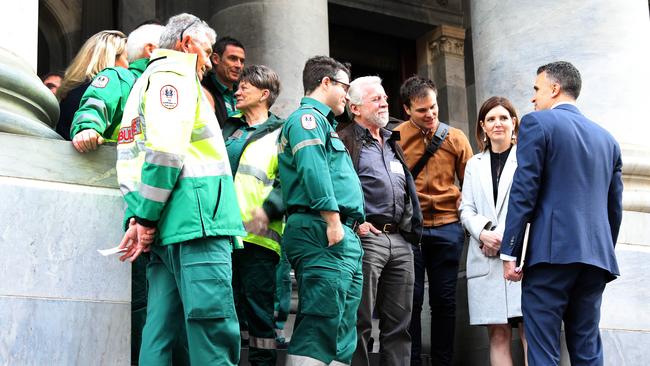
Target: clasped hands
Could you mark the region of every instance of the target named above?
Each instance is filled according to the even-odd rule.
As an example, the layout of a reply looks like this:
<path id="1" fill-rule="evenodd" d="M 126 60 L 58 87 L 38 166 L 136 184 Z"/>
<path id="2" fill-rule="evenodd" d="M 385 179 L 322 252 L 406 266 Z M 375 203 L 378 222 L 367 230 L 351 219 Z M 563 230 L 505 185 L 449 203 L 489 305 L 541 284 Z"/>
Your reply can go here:
<path id="1" fill-rule="evenodd" d="M 131 218 L 129 222 L 129 226 L 124 235 L 118 247 L 121 249 L 126 249 L 125 253 L 118 259 L 122 261 L 128 260 L 133 263 L 141 253 L 150 251 L 150 247 L 154 240 L 156 232 L 156 228 L 151 228 L 138 224 L 134 218 Z"/>
<path id="2" fill-rule="evenodd" d="M 500 232 L 487 230 L 483 230 L 480 234 L 481 249 L 484 255 L 488 257 L 492 257 L 498 255 L 501 245 L 502 235 Z M 516 266 L 516 261 L 507 261 L 503 261 L 504 278 L 507 280 L 516 282 L 521 280 L 523 276 L 522 270 Z"/>

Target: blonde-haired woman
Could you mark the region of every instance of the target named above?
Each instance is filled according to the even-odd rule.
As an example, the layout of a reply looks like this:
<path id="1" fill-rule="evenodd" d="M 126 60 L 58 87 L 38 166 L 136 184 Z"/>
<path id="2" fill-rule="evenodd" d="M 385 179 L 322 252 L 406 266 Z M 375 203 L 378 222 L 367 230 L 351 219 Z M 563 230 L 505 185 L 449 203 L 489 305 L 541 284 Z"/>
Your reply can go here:
<path id="1" fill-rule="evenodd" d="M 81 99 L 85 91 L 92 81 L 99 84 L 108 82 L 104 80 L 92 80 L 96 75 L 105 68 L 118 66 L 128 68 L 126 45 L 127 39 L 123 32 L 112 30 L 98 32 L 89 38 L 83 45 L 66 70 L 63 80 L 57 91 L 56 95 L 60 103 L 60 116 L 56 128 L 56 132 L 66 139 L 70 141 L 70 128 L 74 114 L 78 108 Z"/>
<path id="2" fill-rule="evenodd" d="M 494 96 L 485 101 L 479 110 L 476 137 L 478 146 L 481 151 L 469 160 L 466 166 L 462 192 L 461 222 L 470 235 L 466 266 L 470 325 L 487 325 L 490 347 L 490 364 L 497 366 L 509 366 L 513 365 L 511 352 L 512 327 L 518 327 L 525 352 L 526 346 L 523 330 L 521 306 L 521 283 L 506 281 L 503 276 L 502 262 L 498 256 L 505 224 L 511 183 L 517 166 L 516 155 L 516 139 L 519 123 L 515 108 L 508 99 Z"/>

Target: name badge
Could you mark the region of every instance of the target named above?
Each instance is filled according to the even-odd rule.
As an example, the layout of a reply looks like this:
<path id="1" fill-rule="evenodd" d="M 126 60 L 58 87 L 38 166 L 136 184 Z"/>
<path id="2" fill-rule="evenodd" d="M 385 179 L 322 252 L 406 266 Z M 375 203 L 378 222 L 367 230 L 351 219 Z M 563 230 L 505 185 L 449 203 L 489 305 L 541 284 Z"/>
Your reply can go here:
<path id="1" fill-rule="evenodd" d="M 394 160 L 390 162 L 390 164 L 391 172 L 397 174 L 404 175 L 404 172 L 402 164 L 399 161 L 395 160 Z"/>

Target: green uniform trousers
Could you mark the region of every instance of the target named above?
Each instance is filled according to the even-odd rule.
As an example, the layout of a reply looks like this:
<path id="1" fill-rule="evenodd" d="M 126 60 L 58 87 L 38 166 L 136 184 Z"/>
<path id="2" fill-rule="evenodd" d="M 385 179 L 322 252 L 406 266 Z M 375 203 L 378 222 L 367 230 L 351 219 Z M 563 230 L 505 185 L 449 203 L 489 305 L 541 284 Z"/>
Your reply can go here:
<path id="1" fill-rule="evenodd" d="M 363 251 L 358 237 L 350 227 L 343 225 L 345 239 L 329 248 L 327 244 L 326 224 L 318 213 L 293 213 L 288 219 L 283 238 L 283 244 L 289 261 L 294 269 L 298 283 L 299 306 L 292 336 L 288 351 L 287 365 L 311 365 L 350 364 L 356 345 L 356 316 L 363 286 L 362 271 L 362 261 Z"/>
<path id="2" fill-rule="evenodd" d="M 228 237 L 207 237 L 164 246 L 152 245 L 151 259 L 147 268 L 147 276 L 149 284 L 148 295 L 147 318 L 143 331 L 140 355 L 140 365 L 171 365 L 173 359 L 172 350 L 174 345 L 184 340 L 182 333 L 185 331 L 191 365 L 235 365 L 239 362 L 240 348 L 239 330 L 234 306 L 231 282 L 232 276 L 231 255 L 232 245 Z"/>
<path id="3" fill-rule="evenodd" d="M 285 344 L 284 326 L 289 316 L 291 304 L 292 289 L 291 274 L 291 266 L 287 259 L 284 249 L 282 249 L 279 262 L 276 267 L 276 287 L 274 301 L 274 308 L 276 340 L 280 344 Z"/>
<path id="4" fill-rule="evenodd" d="M 131 311 L 131 360 L 138 360 L 142 333 L 146 318 L 147 290 L 146 272 L 147 264 L 149 259 L 149 255 L 140 255 L 132 265 Z M 132 363 L 137 365 L 137 361 Z"/>
<path id="5" fill-rule="evenodd" d="M 247 320 L 249 336 L 249 345 L 248 362 L 254 366 L 275 366 L 277 358 L 274 325 L 275 270 L 279 257 L 276 252 L 255 244 L 244 242 L 244 249 L 233 250 L 233 275 L 234 285 L 239 287 L 242 294 L 241 301 L 238 305 L 238 311 L 244 314 Z"/>

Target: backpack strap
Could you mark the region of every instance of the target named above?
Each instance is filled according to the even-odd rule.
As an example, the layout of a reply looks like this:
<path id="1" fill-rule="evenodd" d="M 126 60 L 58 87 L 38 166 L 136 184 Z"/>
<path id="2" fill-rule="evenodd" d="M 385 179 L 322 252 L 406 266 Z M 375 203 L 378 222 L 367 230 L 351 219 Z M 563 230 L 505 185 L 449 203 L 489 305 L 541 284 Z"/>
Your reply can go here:
<path id="1" fill-rule="evenodd" d="M 422 170 L 427 163 L 431 156 L 435 154 L 448 134 L 449 126 L 443 122 L 439 122 L 436 131 L 433 136 L 431 142 L 426 146 L 424 154 L 418 161 L 411 170 L 414 181 L 418 175 Z"/>

